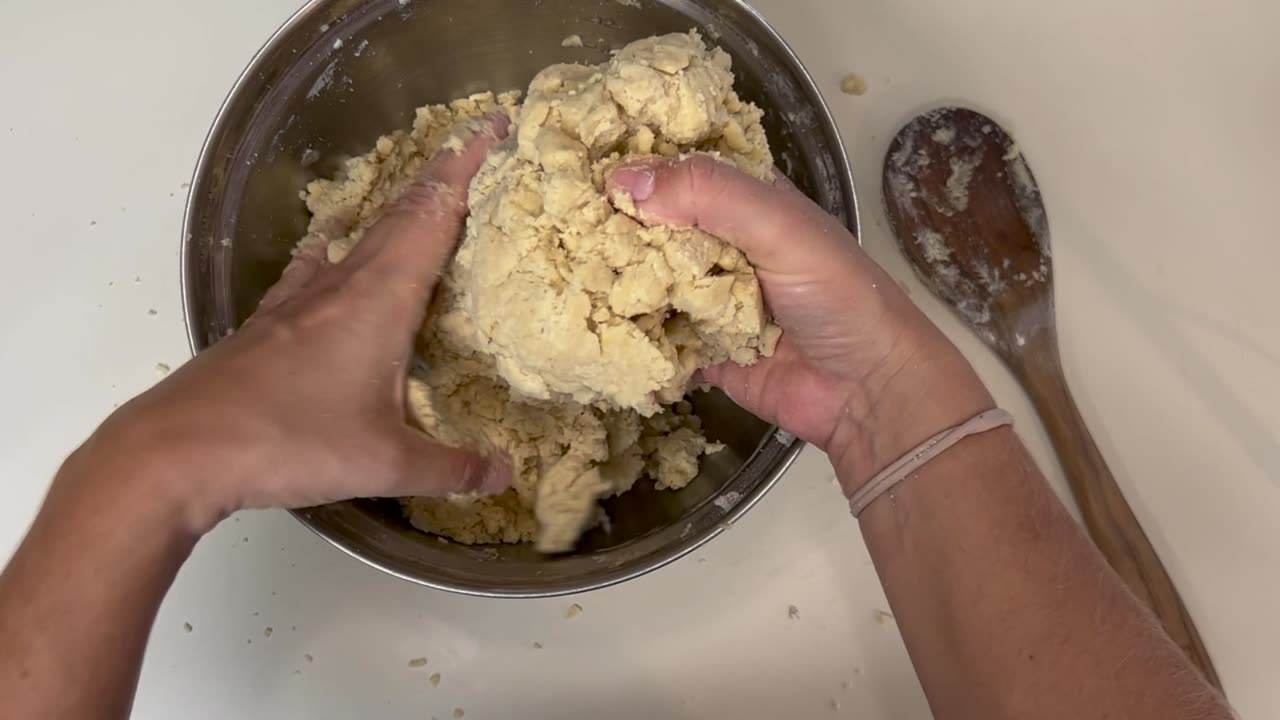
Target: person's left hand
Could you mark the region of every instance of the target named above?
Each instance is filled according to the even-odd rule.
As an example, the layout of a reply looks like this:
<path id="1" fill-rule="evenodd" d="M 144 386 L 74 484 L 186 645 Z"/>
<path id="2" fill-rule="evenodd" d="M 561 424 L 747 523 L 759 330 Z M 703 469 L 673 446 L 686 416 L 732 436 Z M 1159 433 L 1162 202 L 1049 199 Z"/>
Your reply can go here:
<path id="1" fill-rule="evenodd" d="M 298 255 L 244 328 L 186 364 L 154 388 L 124 406 L 76 453 L 99 474 L 146 477 L 154 491 L 175 492 L 192 530 L 202 532 L 236 509 L 309 506 L 355 497 L 440 496 L 458 492 L 499 493 L 511 484 L 507 461 L 441 445 L 406 423 L 405 382 L 416 336 L 438 277 L 457 242 L 465 215 L 468 186 L 492 145 L 509 131 L 507 119 L 489 117 L 492 126 L 470 138 L 461 154 L 445 150 L 429 161 L 420 177 L 340 264 L 329 265 L 320 246 Z"/>

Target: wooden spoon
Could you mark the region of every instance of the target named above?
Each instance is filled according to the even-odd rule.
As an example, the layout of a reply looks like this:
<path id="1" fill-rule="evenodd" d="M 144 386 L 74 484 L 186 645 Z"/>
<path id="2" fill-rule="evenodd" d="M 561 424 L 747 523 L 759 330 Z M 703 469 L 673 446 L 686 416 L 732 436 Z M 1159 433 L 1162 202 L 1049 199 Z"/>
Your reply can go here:
<path id="1" fill-rule="evenodd" d="M 1207 652 L 1175 587 L 1110 472 L 1072 398 L 1061 366 L 1054 311 L 1053 277 L 1047 218 L 1035 179 L 1015 142 L 993 120 L 968 109 L 950 108 L 924 114 L 907 125 L 893 141 L 885 161 L 884 194 L 895 236 L 925 284 L 954 309 L 1003 359 L 1026 389 L 1045 425 L 1093 540 L 1133 593 L 1155 612 L 1167 631 L 1215 687 L 1222 687 Z"/>

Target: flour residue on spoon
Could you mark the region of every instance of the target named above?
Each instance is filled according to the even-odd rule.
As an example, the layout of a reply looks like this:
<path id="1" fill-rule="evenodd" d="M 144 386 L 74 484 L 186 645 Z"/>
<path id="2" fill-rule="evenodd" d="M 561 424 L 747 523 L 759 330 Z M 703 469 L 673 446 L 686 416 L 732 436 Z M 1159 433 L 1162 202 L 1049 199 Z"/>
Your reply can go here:
<path id="1" fill-rule="evenodd" d="M 884 190 L 896 234 L 925 284 L 947 302 L 985 342 L 998 350 L 1027 345 L 1038 327 L 1016 322 L 1016 333 L 1006 336 L 1000 326 L 1006 305 L 1026 302 L 1027 293 L 1040 293 L 1051 281 L 1048 222 L 1036 182 L 1017 144 L 982 116 L 959 108 L 933 111 L 912 122 L 897 137 L 885 165 Z M 986 237 L 992 216 L 1008 209 L 995 196 L 1005 191 L 1028 231 L 1025 240 L 1010 244 L 1019 235 Z"/>
<path id="2" fill-rule="evenodd" d="M 926 261 L 932 264 L 949 263 L 953 251 L 946 245 L 944 238 L 938 232 L 928 229 L 921 229 L 916 233 L 915 238 Z"/>
<path id="3" fill-rule="evenodd" d="M 915 246 L 915 254 L 928 271 L 921 273 L 922 279 L 938 294 L 951 300 L 954 307 L 972 326 L 985 327 L 991 320 L 990 297 L 962 272 L 945 237 L 919 216 L 918 201 L 937 214 L 949 216 L 968 207 L 969 190 L 979 159 L 967 160 L 952 157 L 944 198 L 935 198 L 920 182 L 932 169 L 932 160 L 928 148 L 918 146 L 916 133 L 904 133 L 900 138 L 900 146 L 890 155 L 886 176 L 886 192 L 917 227 L 909 234 L 898 235 L 904 242 L 909 238 Z M 953 152 L 951 148 L 959 133 L 953 125 L 943 124 L 932 131 L 925 140 L 947 148 L 946 154 Z"/>
<path id="4" fill-rule="evenodd" d="M 924 278 L 927 284 L 931 285 L 936 293 L 952 299 L 952 305 L 974 326 L 984 326 L 991 321 L 990 296 L 980 290 L 955 261 L 953 252 L 942 235 L 936 231 L 922 227 L 914 233 L 913 239 L 922 261 L 930 269 Z"/>
<path id="5" fill-rule="evenodd" d="M 909 243 L 923 280 L 937 294 L 947 299 L 956 311 L 989 343 L 995 343 L 992 303 L 1020 279 L 1010 273 L 1008 265 L 987 257 L 976 240 L 965 244 L 975 249 L 959 259 L 953 246 L 961 238 L 946 238 L 935 226 L 946 218 L 955 218 L 971 209 L 974 190 L 987 157 L 982 139 L 995 130 L 989 126 L 983 129 L 962 127 L 946 112 L 934 112 L 923 117 L 924 126 L 917 131 L 902 133 L 886 167 L 886 193 L 911 223 L 911 231 L 898 233 L 901 240 Z M 1031 190 L 1023 194 L 1030 199 L 1036 185 L 1023 165 L 1009 170 L 1012 183 Z M 1031 283 L 1042 281 L 1047 275 L 1039 272 L 1020 278 Z M 1007 162 L 1016 166 L 1020 161 L 1020 153 Z"/>
<path id="6" fill-rule="evenodd" d="M 1010 184 L 1014 192 L 1014 199 L 1020 213 L 1033 233 L 1040 250 L 1047 259 L 1052 257 L 1048 225 L 1039 190 L 1019 145 L 1011 140 L 1003 157 L 1008 171 Z M 1050 269 L 1042 262 L 1039 274 L 1043 276 L 1040 280 L 1048 279 Z"/>
<path id="7" fill-rule="evenodd" d="M 981 161 L 980 156 L 970 158 L 952 157 L 949 162 L 951 173 L 946 183 L 947 197 L 953 209 L 958 212 L 963 212 L 968 209 L 970 198 L 970 188 L 974 177 L 974 173 Z"/>

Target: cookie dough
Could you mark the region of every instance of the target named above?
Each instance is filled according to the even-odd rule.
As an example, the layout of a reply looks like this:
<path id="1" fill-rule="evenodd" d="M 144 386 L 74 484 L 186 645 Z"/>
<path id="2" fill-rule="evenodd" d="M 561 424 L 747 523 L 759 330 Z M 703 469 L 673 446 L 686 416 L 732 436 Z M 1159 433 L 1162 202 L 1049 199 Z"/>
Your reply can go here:
<path id="1" fill-rule="evenodd" d="M 780 333 L 767 317 L 754 272 L 740 252 L 696 228 L 645 227 L 610 203 L 604 192 L 606 173 L 629 156 L 711 153 L 758 177 L 769 178 L 773 167 L 758 109 L 735 95 L 729 57 L 690 32 L 633 42 L 601 66 L 555 65 L 536 76 L 522 106 L 517 93 L 486 94 L 419 109 L 412 129 L 383 136 L 369 154 L 349 160 L 339 178 L 313 181 L 303 196 L 313 217 L 303 244 L 323 244 L 332 263 L 341 261 L 435 151 L 457 145 L 456 129 L 499 107 L 515 121 L 510 140 L 496 148 L 473 182 L 469 199 L 471 214 L 456 257 L 443 276 L 420 340 L 421 363 L 409 381 L 409 405 L 416 422 L 444 443 L 506 453 L 516 474 L 512 491 L 495 498 L 403 499 L 404 510 L 415 527 L 465 543 L 535 543 L 544 553 L 570 550 L 582 532 L 603 520 L 599 499 L 625 492 L 646 475 L 661 489 L 681 489 L 697 475 L 700 456 L 716 451 L 684 397 L 694 370 L 726 359 L 745 364 L 771 353 Z"/>
<path id="2" fill-rule="evenodd" d="M 494 359 L 501 377 L 517 392 L 530 398 L 634 409 L 647 416 L 683 396 L 695 369 L 730 359 L 747 365 L 771 350 L 777 334 L 768 324 L 755 274 L 739 251 L 698 229 L 647 228 L 614 207 L 602 191 L 606 174 L 626 156 L 710 151 L 760 177 L 770 177 L 773 165 L 758 110 L 735 95 L 729 56 L 692 34 L 653 37 L 630 44 L 604 66 L 558 65 L 546 69 L 532 81 L 511 141 L 492 155 L 472 184 L 470 223 L 457 255 L 456 276 L 475 349 Z"/>

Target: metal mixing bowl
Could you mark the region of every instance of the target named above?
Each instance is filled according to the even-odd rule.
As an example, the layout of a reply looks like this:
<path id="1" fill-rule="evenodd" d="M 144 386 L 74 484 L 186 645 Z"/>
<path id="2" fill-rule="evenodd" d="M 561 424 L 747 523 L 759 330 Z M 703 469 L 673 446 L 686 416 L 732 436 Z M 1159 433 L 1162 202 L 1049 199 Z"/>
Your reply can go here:
<path id="1" fill-rule="evenodd" d="M 298 194 L 311 179 L 336 173 L 345 158 L 367 151 L 381 134 L 411 125 L 414 108 L 484 90 L 524 89 L 537 71 L 556 62 L 603 62 L 609 51 L 641 37 L 696 28 L 732 55 L 740 93 L 766 110 L 766 127 L 780 167 L 798 186 L 858 234 L 857 208 L 849 165 L 836 128 L 815 85 L 792 52 L 757 13 L 742 2 L 722 0 L 314 0 L 287 21 L 251 62 L 218 114 L 200 158 L 188 202 L 182 260 L 185 310 L 193 351 L 204 350 L 248 317 L 288 260 L 291 247 L 303 235 L 309 220 Z M 391 574 L 437 588 L 486 596 L 549 596 L 595 589 L 641 575 L 682 556 L 712 538 L 756 503 L 791 463 L 803 445 L 714 394 L 698 394 L 695 404 L 710 437 L 728 448 L 705 459 L 701 475 L 682 492 L 657 491 L 647 484 L 606 503 L 611 527 L 588 532 L 574 553 L 548 558 L 525 546 L 469 547 L 415 531 L 403 520 L 394 501 L 363 500 L 297 511 L 297 518 L 340 549 Z M 586 48 L 564 48 L 560 42 L 571 34 L 581 35 Z"/>

